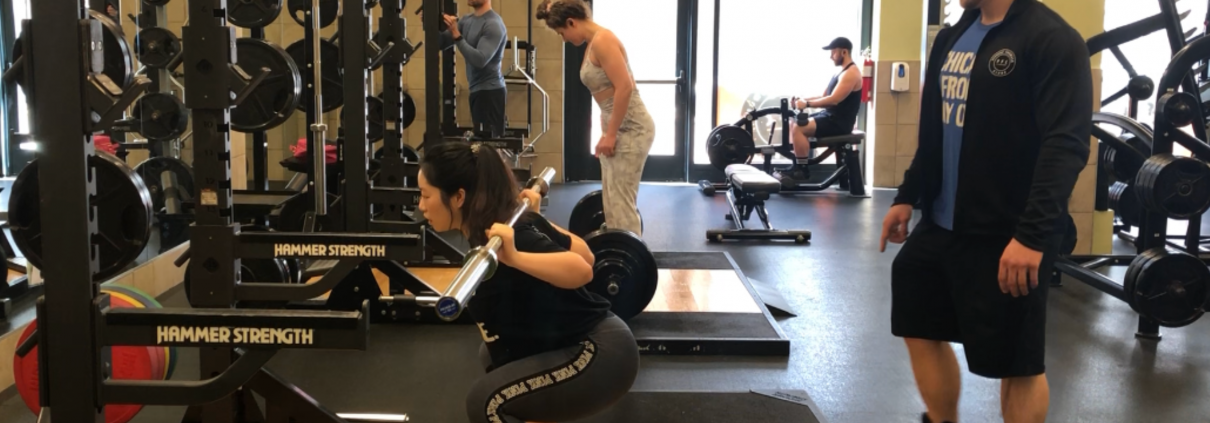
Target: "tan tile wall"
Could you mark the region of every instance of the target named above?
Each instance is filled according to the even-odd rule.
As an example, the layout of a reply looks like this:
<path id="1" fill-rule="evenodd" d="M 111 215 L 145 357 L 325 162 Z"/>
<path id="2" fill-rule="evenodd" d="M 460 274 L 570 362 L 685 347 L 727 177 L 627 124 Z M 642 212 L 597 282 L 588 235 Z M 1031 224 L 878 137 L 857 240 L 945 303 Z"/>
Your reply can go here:
<path id="1" fill-rule="evenodd" d="M 909 80 L 913 81 L 909 92 L 892 92 L 890 89 L 891 61 L 876 62 L 875 92 L 872 118 L 875 131 L 869 138 L 874 145 L 873 180 L 876 187 L 896 187 L 901 183 L 903 173 L 909 166 L 917 145 L 920 95 L 919 77 L 921 70 L 919 61 L 907 61 L 911 72 Z"/>

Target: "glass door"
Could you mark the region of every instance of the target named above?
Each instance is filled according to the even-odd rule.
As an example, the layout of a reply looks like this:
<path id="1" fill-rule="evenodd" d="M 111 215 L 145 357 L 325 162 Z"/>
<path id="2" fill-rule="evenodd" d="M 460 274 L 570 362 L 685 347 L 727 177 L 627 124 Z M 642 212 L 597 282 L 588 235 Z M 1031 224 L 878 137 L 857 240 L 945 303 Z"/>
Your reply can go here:
<path id="1" fill-rule="evenodd" d="M 616 34 L 625 47 L 637 87 L 637 91 L 655 121 L 656 135 L 643 175 L 643 181 L 686 181 L 687 126 L 691 94 L 689 90 L 690 48 L 691 11 L 697 2 L 692 0 L 610 0 L 593 2 L 593 20 Z M 579 68 L 583 60 L 585 48 L 567 45 L 565 53 L 565 82 L 566 160 L 568 178 L 574 180 L 600 180 L 600 166 L 593 154 L 603 131 L 600 108 L 579 81 Z"/>

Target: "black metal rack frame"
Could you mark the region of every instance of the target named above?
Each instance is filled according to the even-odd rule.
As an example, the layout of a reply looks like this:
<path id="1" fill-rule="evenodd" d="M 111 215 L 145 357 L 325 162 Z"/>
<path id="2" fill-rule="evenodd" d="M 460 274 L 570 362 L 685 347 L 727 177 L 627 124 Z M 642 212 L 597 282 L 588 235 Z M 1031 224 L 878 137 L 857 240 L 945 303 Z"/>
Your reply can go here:
<path id="1" fill-rule="evenodd" d="M 1201 97 L 1195 75 L 1189 71 L 1195 63 L 1210 55 L 1210 38 L 1200 36 L 1187 44 L 1187 35 L 1183 32 L 1179 14 L 1172 0 L 1159 0 L 1161 14 L 1124 27 L 1128 29 L 1111 31 L 1089 41 L 1090 46 L 1101 50 L 1134 39 L 1155 31 L 1157 22 L 1165 29 L 1174 56 L 1156 87 L 1156 92 L 1161 94 L 1179 91 Z M 1128 294 L 1122 285 L 1095 271 L 1102 266 L 1126 265 L 1134 256 L 1071 256 L 1057 260 L 1053 270 L 1052 284 L 1059 285 L 1063 273 L 1116 298 L 1129 302 Z M 1199 122 L 1205 122 L 1205 111 L 1198 106 L 1193 121 L 1194 136 L 1190 136 L 1173 125 L 1162 109 L 1157 110 L 1153 124 L 1155 136 L 1152 143 L 1152 155 L 1172 154 L 1174 142 L 1186 147 L 1200 160 L 1210 160 L 1210 147 L 1207 143 L 1207 128 Z M 1154 248 L 1166 248 L 1168 244 L 1167 226 L 1169 217 L 1143 207 L 1138 236 L 1135 243 L 1137 255 Z M 1201 221 L 1198 217 L 1189 220 L 1188 233 L 1184 247 L 1190 253 L 1210 262 L 1210 257 L 1199 253 Z M 1135 337 L 1157 340 L 1161 338 L 1157 322 L 1140 315 Z M 1108 178 L 1103 170 L 1098 169 L 1097 211 L 1107 210 L 1107 199 L 1103 198 L 1102 192 L 1107 192 Z"/>

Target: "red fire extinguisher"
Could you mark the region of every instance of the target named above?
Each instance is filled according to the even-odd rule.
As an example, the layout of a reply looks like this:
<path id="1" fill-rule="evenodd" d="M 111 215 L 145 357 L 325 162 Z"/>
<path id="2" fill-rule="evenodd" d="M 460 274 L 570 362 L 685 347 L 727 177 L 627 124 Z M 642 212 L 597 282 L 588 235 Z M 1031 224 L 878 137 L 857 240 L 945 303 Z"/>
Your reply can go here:
<path id="1" fill-rule="evenodd" d="M 862 93 L 862 102 L 868 103 L 872 101 L 872 97 L 875 71 L 875 64 L 871 57 L 871 52 L 868 47 L 863 53 L 864 59 L 863 70 Z"/>

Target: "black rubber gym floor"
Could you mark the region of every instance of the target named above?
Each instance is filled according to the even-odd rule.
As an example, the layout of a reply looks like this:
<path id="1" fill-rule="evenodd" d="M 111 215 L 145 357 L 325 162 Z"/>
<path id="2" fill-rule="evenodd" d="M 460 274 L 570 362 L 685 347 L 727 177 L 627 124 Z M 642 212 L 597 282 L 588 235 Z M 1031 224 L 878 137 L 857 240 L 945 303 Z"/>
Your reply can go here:
<path id="1" fill-rule="evenodd" d="M 813 242 L 807 246 L 756 241 L 709 245 L 704 238 L 706 229 L 727 227 L 725 197 L 704 198 L 692 185 L 643 185 L 639 200 L 646 222 L 645 238 L 654 251 L 728 251 L 747 276 L 776 286 L 800 316 L 778 320 L 793 346 L 789 358 L 644 356 L 633 395 L 608 414 L 587 421 L 735 422 L 780 422 L 769 417 L 808 409 L 746 393 L 751 390 L 774 389 L 805 392 L 818 407 L 820 420 L 831 423 L 916 422 L 922 409 L 902 342 L 889 334 L 889 272 L 894 250 L 881 254 L 877 251 L 881 220 L 894 192 L 875 191 L 871 199 L 853 199 L 834 192 L 772 198 L 767 204 L 774 224 L 780 228 L 813 230 Z M 1158 343 L 1134 339 L 1137 317 L 1126 304 L 1070 279 L 1063 287 L 1050 291 L 1047 361 L 1051 386 L 1050 422 L 1208 422 L 1210 407 L 1210 318 L 1181 329 L 1161 329 L 1164 339 Z M 478 372 L 475 355 L 480 336 L 473 327 L 373 326 L 368 352 L 282 351 L 269 367 L 336 412 L 408 412 L 415 422 L 462 422 L 464 392 Z M 963 422 L 999 421 L 999 382 L 965 375 L 961 411 Z M 547 214 L 562 224 L 578 197 L 598 187 L 591 184 L 556 186 Z M 17 397 L 0 404 L 0 423 L 35 421 Z M 180 408 L 148 407 L 135 422 L 179 421 Z M 176 378 L 196 378 L 196 352 L 185 350 Z M 184 298 L 178 290 L 165 304 L 180 305 Z M 756 414 L 734 413 L 736 408 L 754 409 Z M 795 422 L 810 422 L 809 418 L 785 415 Z M 659 391 L 719 393 L 687 395 Z"/>

